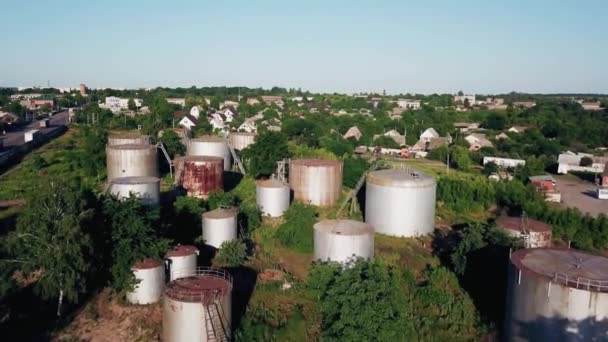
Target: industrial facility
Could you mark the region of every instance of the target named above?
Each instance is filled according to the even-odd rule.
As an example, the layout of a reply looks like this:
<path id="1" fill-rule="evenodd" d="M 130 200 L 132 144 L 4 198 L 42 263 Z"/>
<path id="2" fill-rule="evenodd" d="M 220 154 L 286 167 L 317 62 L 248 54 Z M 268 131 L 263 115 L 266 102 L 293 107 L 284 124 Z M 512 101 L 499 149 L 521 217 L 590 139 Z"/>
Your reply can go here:
<path id="1" fill-rule="evenodd" d="M 289 208 L 290 202 L 290 189 L 288 185 L 276 179 L 270 179 L 266 180 L 260 180 L 256 181 L 256 203 L 262 214 L 271 217 L 280 217 Z"/>
<path id="2" fill-rule="evenodd" d="M 223 186 L 224 159 L 220 157 L 204 156 L 188 156 L 177 158 L 175 162 L 176 172 L 175 183 L 186 191 L 189 196 L 200 198 L 206 198 L 210 193 L 222 190 Z"/>
<path id="3" fill-rule="evenodd" d="M 232 278 L 225 270 L 212 268 L 198 268 L 193 276 L 181 277 L 170 282 L 166 287 L 163 304 L 163 341 L 178 342 L 205 341 L 229 341 L 231 337 L 232 315 Z"/>
<path id="4" fill-rule="evenodd" d="M 158 206 L 160 202 L 160 179 L 156 177 L 119 177 L 111 179 L 109 189 L 110 193 L 120 199 L 128 198 L 131 196 L 138 198 L 143 205 L 152 206 Z"/>
<path id="5" fill-rule="evenodd" d="M 343 162 L 339 160 L 309 159 L 300 159 L 298 160 L 291 160 L 289 164 L 289 184 L 294 193 L 294 199 L 306 203 L 322 207 L 326 207 L 334 205 L 340 196 L 342 191 Z"/>
<path id="6" fill-rule="evenodd" d="M 180 277 L 187 277 L 195 275 L 197 269 L 199 252 L 198 247 L 187 245 L 178 245 L 168 252 L 166 253 L 165 258 L 170 282 Z"/>
<path id="7" fill-rule="evenodd" d="M 396 168 L 371 172 L 367 175 L 365 209 L 365 221 L 373 226 L 376 232 L 388 235 L 402 237 L 414 237 L 432 233 L 434 229 L 436 190 L 436 181 L 434 177 L 413 169 L 400 170 Z"/>
<path id="8" fill-rule="evenodd" d="M 606 341 L 608 328 L 606 321 L 608 314 L 608 258 L 594 255 L 571 249 L 535 248 L 518 250 L 512 254 L 509 275 L 507 310 L 505 320 L 505 341 Z"/>
<path id="9" fill-rule="evenodd" d="M 110 145 L 106 146 L 107 169 L 107 176 L 108 180 L 120 177 L 158 177 L 158 163 L 156 146 L 145 144 L 127 144 L 125 145 Z"/>
<path id="10" fill-rule="evenodd" d="M 163 264 L 161 261 L 154 259 L 145 259 L 134 264 L 132 269 L 136 282 L 134 289 L 126 294 L 126 297 L 129 302 L 133 304 L 149 304 L 158 302 L 161 297 L 165 282 L 165 269 Z"/>
<path id="11" fill-rule="evenodd" d="M 111 146 L 116 145 L 120 145 L 147 144 L 148 142 L 145 136 L 143 136 L 140 132 L 126 131 L 115 131 L 109 133 L 107 145 Z"/>
<path id="12" fill-rule="evenodd" d="M 217 248 L 220 248 L 221 244 L 226 241 L 231 241 L 237 239 L 237 230 L 238 232 L 237 224 L 238 210 L 233 208 L 219 208 L 202 214 L 202 235 L 207 245 Z"/>
<path id="13" fill-rule="evenodd" d="M 232 162 L 232 158 L 230 148 L 227 143 L 223 138 L 216 136 L 204 136 L 200 138 L 190 139 L 187 148 L 187 156 L 212 156 L 224 158 L 224 171 L 228 171 L 231 170 Z"/>
<path id="14" fill-rule="evenodd" d="M 529 248 L 550 247 L 552 243 L 552 227 L 545 223 L 525 217 L 515 217 L 501 216 L 495 220 L 496 227 L 513 237 L 520 239 L 525 248 Z"/>
<path id="15" fill-rule="evenodd" d="M 231 132 L 229 136 L 229 140 L 231 145 L 237 150 L 241 151 L 250 145 L 254 144 L 255 142 L 256 133 L 242 132 Z"/>
<path id="16" fill-rule="evenodd" d="M 322 220 L 314 225 L 314 259 L 322 261 L 330 261 L 346 263 L 358 257 L 369 259 L 373 258 L 374 252 L 374 228 L 369 224 L 352 220 Z"/>

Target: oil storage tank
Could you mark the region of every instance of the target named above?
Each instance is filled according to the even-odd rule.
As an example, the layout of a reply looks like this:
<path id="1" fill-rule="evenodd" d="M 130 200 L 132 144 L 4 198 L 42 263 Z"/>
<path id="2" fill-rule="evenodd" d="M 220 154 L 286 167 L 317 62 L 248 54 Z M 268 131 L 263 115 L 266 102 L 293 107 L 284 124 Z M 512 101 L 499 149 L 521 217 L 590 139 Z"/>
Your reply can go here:
<path id="1" fill-rule="evenodd" d="M 176 162 L 176 183 L 188 192 L 188 196 L 200 198 L 207 198 L 210 193 L 222 190 L 223 186 L 223 167 L 224 159 L 220 157 L 202 156 L 188 156 L 179 158 Z"/>
<path id="2" fill-rule="evenodd" d="M 119 177 L 131 177 L 135 176 L 152 177 L 158 177 L 158 169 L 157 150 L 154 145 L 140 144 L 127 144 L 125 145 L 112 145 L 106 146 L 107 168 L 107 176 L 109 180 Z"/>
<path id="3" fill-rule="evenodd" d="M 165 259 L 167 266 L 170 281 L 183 277 L 187 277 L 195 275 L 197 269 L 199 250 L 195 246 L 185 245 L 177 245 L 166 254 Z"/>
<path id="4" fill-rule="evenodd" d="M 140 132 L 126 131 L 114 131 L 109 133 L 107 145 L 119 145 L 140 144 L 147 144 L 147 139 Z"/>
<path id="5" fill-rule="evenodd" d="M 196 274 L 192 276 L 173 280 L 167 286 L 164 294 L 163 307 L 162 340 L 169 342 L 214 341 L 231 341 L 231 322 L 232 318 L 231 304 L 232 286 L 233 288 L 232 277 L 225 271 L 218 268 L 197 268 Z"/>
<path id="6" fill-rule="evenodd" d="M 435 179 L 431 176 L 416 170 L 389 169 L 370 172 L 366 179 L 365 221 L 373 226 L 376 232 L 399 237 L 411 237 L 429 234 L 433 232 L 434 228 L 436 185 Z"/>
<path id="7" fill-rule="evenodd" d="M 219 208 L 202 214 L 202 234 L 206 244 L 219 249 L 223 242 L 237 239 L 237 224 L 238 210 L 234 208 Z"/>
<path id="8" fill-rule="evenodd" d="M 550 247 L 552 242 L 552 227 L 546 223 L 524 217 L 517 217 L 501 216 L 495 220 L 496 227 L 510 235 L 521 240 L 525 248 L 529 248 Z"/>
<path id="9" fill-rule="evenodd" d="M 270 179 L 266 180 L 260 180 L 256 181 L 256 203 L 262 214 L 272 217 L 279 217 L 283 215 L 284 211 L 289 208 L 290 200 L 290 190 L 288 185 L 276 179 Z"/>
<path id="10" fill-rule="evenodd" d="M 306 203 L 318 206 L 325 207 L 334 205 L 340 196 L 342 189 L 343 162 L 336 160 L 312 159 L 301 159 L 290 161 L 289 168 L 289 184 L 294 193 L 294 199 Z"/>
<path id="11" fill-rule="evenodd" d="M 154 206 L 158 206 L 160 202 L 160 179 L 156 177 L 118 177 L 110 180 L 110 185 L 109 189 L 110 193 L 120 199 L 129 198 L 131 194 L 140 199 L 140 200 L 143 205 Z"/>
<path id="12" fill-rule="evenodd" d="M 511 255 L 507 296 L 507 311 L 505 317 L 505 341 L 606 341 L 608 337 L 608 258 L 570 249 L 543 248 L 520 249 Z"/>
<path id="13" fill-rule="evenodd" d="M 231 132 L 229 136 L 229 140 L 234 149 L 239 150 L 239 151 L 244 149 L 250 145 L 254 144 L 255 142 L 256 133 L 242 132 Z"/>
<path id="14" fill-rule="evenodd" d="M 204 136 L 194 139 L 190 139 L 187 148 L 187 156 L 212 156 L 224 158 L 224 170 L 227 171 L 231 169 L 232 161 L 231 153 L 227 143 L 223 138 L 216 136 Z"/>
<path id="15" fill-rule="evenodd" d="M 374 254 L 374 230 L 372 226 L 366 223 L 352 220 L 322 220 L 314 225 L 314 256 L 315 260 L 328 261 L 332 261 L 344 263 L 357 257 L 368 259 L 372 258 Z"/>
<path id="16" fill-rule="evenodd" d="M 160 299 L 165 282 L 165 271 L 163 263 L 157 259 L 144 259 L 134 264 L 131 269 L 138 283 L 134 287 L 134 289 L 126 294 L 127 300 L 133 304 L 148 304 L 155 303 Z"/>

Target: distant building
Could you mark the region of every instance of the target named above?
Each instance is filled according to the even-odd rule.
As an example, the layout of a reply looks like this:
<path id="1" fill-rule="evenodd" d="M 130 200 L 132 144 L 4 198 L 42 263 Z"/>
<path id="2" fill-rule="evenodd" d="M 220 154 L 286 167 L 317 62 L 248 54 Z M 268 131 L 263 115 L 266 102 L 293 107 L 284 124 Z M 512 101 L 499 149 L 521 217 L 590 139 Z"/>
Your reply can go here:
<path id="1" fill-rule="evenodd" d="M 518 166 L 524 166 L 526 163 L 526 161 L 521 159 L 502 158 L 498 157 L 484 157 L 483 160 L 483 165 L 485 165 L 489 163 L 493 163 L 502 168 L 514 168 Z"/>
<path id="2" fill-rule="evenodd" d="M 343 136 L 344 139 L 353 138 L 358 141 L 359 141 L 362 136 L 362 134 L 360 130 L 355 126 L 351 126 Z"/>
<path id="3" fill-rule="evenodd" d="M 595 156 L 591 154 L 583 153 L 575 153 L 570 151 L 566 151 L 558 156 L 558 174 L 566 174 L 571 171 L 578 171 L 585 172 L 600 173 L 604 172 L 604 166 L 608 161 L 608 157 L 603 156 Z M 592 159 L 592 165 L 588 166 L 582 166 L 580 165 L 582 158 L 586 157 Z"/>
<path id="4" fill-rule="evenodd" d="M 189 114 L 198 119 L 199 118 L 200 118 L 202 111 L 203 113 L 203 108 L 200 106 L 195 106 L 191 107 Z"/>
<path id="5" fill-rule="evenodd" d="M 469 144 L 469 150 L 472 151 L 477 151 L 485 147 L 493 147 L 493 145 L 491 141 L 487 139 L 486 135 L 481 133 L 472 133 L 464 138 Z"/>
<path id="6" fill-rule="evenodd" d="M 415 110 L 417 110 L 421 108 L 421 102 L 420 100 L 412 99 L 399 99 L 397 102 L 398 107 L 406 109 Z"/>
<path id="7" fill-rule="evenodd" d="M 14 124 L 19 122 L 20 121 L 20 117 L 17 115 L 13 113 L 9 112 L 0 112 L 0 122 L 2 122 L 8 124 Z"/>
<path id="8" fill-rule="evenodd" d="M 249 97 L 251 98 L 247 98 L 246 103 L 249 105 L 256 105 L 261 103 L 258 99 L 254 97 Z"/>
<path id="9" fill-rule="evenodd" d="M 225 100 L 220 106 L 221 108 L 226 107 L 231 107 L 238 108 L 239 104 L 239 102 L 229 100 Z"/>
<path id="10" fill-rule="evenodd" d="M 489 109 L 492 110 L 506 110 L 508 106 L 504 103 L 504 99 L 500 98 L 487 98 L 485 102 L 485 106 Z"/>
<path id="11" fill-rule="evenodd" d="M 522 133 L 529 129 L 531 127 L 527 126 L 513 126 L 507 130 L 509 131 L 507 132 L 519 133 L 517 134 Z"/>
<path id="12" fill-rule="evenodd" d="M 433 128 L 428 128 L 419 136 L 419 140 L 425 142 L 429 142 L 434 138 L 438 138 L 440 137 L 437 131 Z"/>
<path id="13" fill-rule="evenodd" d="M 505 133 L 503 132 L 501 133 L 496 135 L 495 138 L 497 140 L 502 140 L 511 138 Z"/>
<path id="14" fill-rule="evenodd" d="M 85 96 L 87 95 L 86 92 L 86 85 L 84 84 L 80 84 L 79 89 L 79 91 L 81 96 Z"/>
<path id="15" fill-rule="evenodd" d="M 374 135 L 373 140 L 375 140 L 381 136 L 385 136 L 391 138 L 394 142 L 400 146 L 404 146 L 406 144 L 405 140 L 405 136 L 400 134 L 400 133 L 395 130 L 391 130 L 381 135 Z"/>
<path id="16" fill-rule="evenodd" d="M 480 123 L 478 122 L 456 122 L 455 124 L 454 122 L 454 127 L 458 129 L 459 132 L 464 133 L 470 132 L 470 131 L 479 129 L 480 127 Z"/>
<path id="17" fill-rule="evenodd" d="M 168 103 L 178 105 L 182 107 L 185 107 L 186 102 L 185 98 L 167 98 L 166 100 Z"/>
<path id="18" fill-rule="evenodd" d="M 111 96 L 105 97 L 105 104 L 99 107 L 109 109 L 115 113 L 122 111 L 120 110 L 128 109 L 128 105 L 130 98 L 122 98 Z M 133 98 L 136 108 L 140 108 L 143 104 L 143 100 L 137 98 Z"/>
<path id="19" fill-rule="evenodd" d="M 271 104 L 273 103 L 280 107 L 283 107 L 284 103 L 281 96 L 261 96 L 263 102 L 267 104 Z"/>
<path id="20" fill-rule="evenodd" d="M 595 111 L 601 110 L 605 109 L 601 107 L 601 103 L 598 101 L 594 102 L 582 102 L 580 103 L 583 109 L 591 111 Z"/>
<path id="21" fill-rule="evenodd" d="M 11 101 L 20 100 L 29 100 L 39 98 L 43 96 L 42 94 L 36 93 L 33 93 L 29 94 L 14 94 L 10 96 Z"/>
<path id="22" fill-rule="evenodd" d="M 192 130 L 192 128 L 197 126 L 199 123 L 199 118 L 194 116 L 190 114 L 185 114 L 180 120 L 178 124 L 179 126 L 183 127 L 188 131 Z"/>
<path id="23" fill-rule="evenodd" d="M 455 95 L 453 99 L 454 102 L 457 103 L 461 104 L 465 104 L 465 102 L 468 102 L 471 106 L 475 104 L 476 100 L 476 96 L 474 95 Z"/>
<path id="24" fill-rule="evenodd" d="M 532 101 L 515 101 L 517 102 L 513 102 L 513 107 L 518 108 L 524 108 L 526 109 L 534 107 L 536 104 L 536 102 Z"/>
<path id="25" fill-rule="evenodd" d="M 530 183 L 537 191 L 543 193 L 546 201 L 551 202 L 561 202 L 561 194 L 558 189 L 555 181 L 552 176 L 548 175 L 542 175 L 536 176 L 529 177 Z"/>
<path id="26" fill-rule="evenodd" d="M 45 106 L 53 107 L 55 105 L 55 101 L 51 99 L 33 99 L 32 101 L 31 99 L 31 104 L 29 108 L 36 109 Z"/>

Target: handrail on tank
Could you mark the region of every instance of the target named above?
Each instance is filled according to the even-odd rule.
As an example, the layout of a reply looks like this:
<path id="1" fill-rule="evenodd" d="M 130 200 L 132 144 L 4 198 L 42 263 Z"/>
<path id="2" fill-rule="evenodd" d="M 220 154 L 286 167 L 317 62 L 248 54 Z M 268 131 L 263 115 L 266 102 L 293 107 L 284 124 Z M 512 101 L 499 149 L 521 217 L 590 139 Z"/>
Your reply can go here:
<path id="1" fill-rule="evenodd" d="M 553 280 L 558 283 L 561 283 L 567 286 L 572 286 L 576 288 L 590 291 L 603 292 L 608 292 L 608 280 L 601 280 L 593 279 L 582 277 L 570 277 L 566 274 L 555 272 Z"/>
<path id="2" fill-rule="evenodd" d="M 222 289 L 202 289 L 198 292 L 183 290 L 170 285 L 166 287 L 165 292 L 169 297 L 190 302 L 199 302 L 206 305 L 222 297 L 228 294 Z M 226 290 L 229 294 L 233 287 L 233 278 L 226 270 L 218 268 L 200 266 L 193 271 L 184 269 L 176 270 L 176 273 L 172 274 L 175 279 L 170 283 L 178 283 L 186 281 L 187 279 L 204 277 L 211 278 L 218 278 L 226 281 L 229 285 Z"/>

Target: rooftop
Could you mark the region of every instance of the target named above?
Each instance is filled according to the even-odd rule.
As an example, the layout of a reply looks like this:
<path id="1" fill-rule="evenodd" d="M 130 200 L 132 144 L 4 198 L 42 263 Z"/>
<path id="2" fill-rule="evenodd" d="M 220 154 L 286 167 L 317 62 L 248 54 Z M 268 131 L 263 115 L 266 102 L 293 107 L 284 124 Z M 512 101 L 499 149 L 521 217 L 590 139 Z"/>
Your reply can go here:
<path id="1" fill-rule="evenodd" d="M 188 245 L 178 245 L 166 253 L 166 258 L 173 257 L 185 256 L 189 255 L 198 254 L 199 252 L 198 248 L 194 246 Z"/>
<path id="2" fill-rule="evenodd" d="M 213 219 L 217 219 L 233 217 L 238 215 L 238 210 L 235 208 L 219 208 L 214 210 L 203 213 L 202 215 L 204 218 Z"/>
<path id="3" fill-rule="evenodd" d="M 232 290 L 232 277 L 225 271 L 221 269 L 207 268 L 198 268 L 195 275 L 177 279 L 166 285 L 165 294 L 169 298 L 185 302 L 199 302 L 207 304 L 220 297 L 227 295 Z"/>
<path id="4" fill-rule="evenodd" d="M 543 222 L 531 219 L 519 217 L 502 216 L 497 218 L 495 222 L 498 227 L 512 230 L 521 231 L 526 230 L 536 232 L 552 231 L 552 226 Z"/>
<path id="5" fill-rule="evenodd" d="M 147 258 L 141 260 L 137 262 L 133 265 L 132 269 L 148 269 L 155 268 L 161 266 L 162 266 L 162 262 L 159 260 L 151 258 Z"/>

